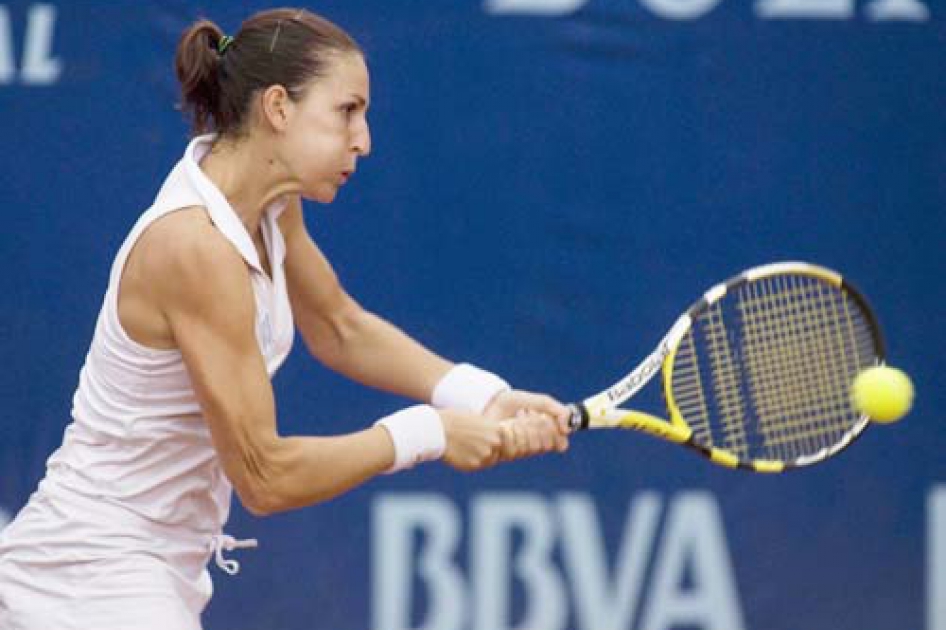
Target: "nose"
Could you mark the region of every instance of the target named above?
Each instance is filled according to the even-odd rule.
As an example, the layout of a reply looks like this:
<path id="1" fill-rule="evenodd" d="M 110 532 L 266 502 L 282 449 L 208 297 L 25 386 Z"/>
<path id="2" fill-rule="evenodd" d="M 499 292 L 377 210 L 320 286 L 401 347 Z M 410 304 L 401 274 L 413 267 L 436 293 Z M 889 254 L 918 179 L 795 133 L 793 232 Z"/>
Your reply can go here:
<path id="1" fill-rule="evenodd" d="M 369 126 L 367 120 L 364 120 L 352 136 L 352 150 L 360 156 L 366 156 L 370 154 L 371 148 L 371 139 Z"/>

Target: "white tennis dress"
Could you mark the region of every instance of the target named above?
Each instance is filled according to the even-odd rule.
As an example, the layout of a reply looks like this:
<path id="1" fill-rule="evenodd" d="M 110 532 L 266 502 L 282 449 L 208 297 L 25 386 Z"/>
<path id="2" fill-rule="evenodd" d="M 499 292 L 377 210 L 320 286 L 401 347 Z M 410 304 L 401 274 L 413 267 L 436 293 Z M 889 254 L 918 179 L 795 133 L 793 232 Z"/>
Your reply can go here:
<path id="1" fill-rule="evenodd" d="M 200 628 L 200 614 L 213 591 L 206 564 L 214 552 L 223 569 L 234 573 L 238 566 L 220 554 L 242 545 L 221 531 L 229 513 L 232 488 L 223 471 L 179 351 L 147 348 L 130 339 L 119 323 L 117 301 L 119 283 L 126 258 L 140 235 L 154 220 L 183 207 L 204 206 L 214 224 L 242 255 L 249 268 L 256 304 L 256 336 L 271 377 L 291 350 L 293 326 L 284 273 L 285 244 L 276 221 L 285 203 L 267 209 L 261 227 L 273 275 L 271 280 L 264 272 L 250 235 L 223 195 L 197 165 L 211 146 L 212 136 L 197 137 L 169 175 L 152 206 L 139 219 L 116 256 L 91 345 L 73 401 L 72 422 L 66 429 L 62 446 L 48 459 L 45 479 L 13 522 L 0 535 L 0 627 L 4 630 L 192 630 Z"/>

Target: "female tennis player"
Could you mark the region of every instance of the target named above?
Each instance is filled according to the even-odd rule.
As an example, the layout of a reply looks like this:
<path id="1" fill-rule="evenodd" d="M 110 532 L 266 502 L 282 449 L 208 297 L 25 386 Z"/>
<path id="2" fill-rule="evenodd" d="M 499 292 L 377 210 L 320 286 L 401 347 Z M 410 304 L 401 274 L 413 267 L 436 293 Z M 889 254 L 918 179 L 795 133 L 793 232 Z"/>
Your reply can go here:
<path id="1" fill-rule="evenodd" d="M 471 365 L 449 363 L 362 307 L 346 293 L 304 226 L 300 197 L 329 204 L 370 151 L 368 74 L 362 52 L 346 32 L 305 10 L 270 10 L 252 16 L 231 39 L 210 21 L 197 22 L 182 35 L 175 60 L 185 108 L 199 133 L 166 179 L 153 204 L 138 220 L 116 256 L 95 332 L 74 399 L 73 418 L 37 492 L 0 537 L 0 627 L 9 630 L 86 629 L 195 630 L 212 591 L 206 565 L 213 554 L 224 571 L 237 569 L 222 553 L 253 544 L 223 534 L 233 489 L 250 512 L 261 515 L 312 505 L 342 493 L 376 476 L 439 458 L 459 470 L 476 470 L 502 461 L 567 448 L 567 409 L 550 397 L 513 390 L 500 377 Z M 312 355 L 327 366 L 361 383 L 423 401 L 350 434 L 327 437 L 280 437 L 270 379 L 288 354 L 296 326 Z"/>

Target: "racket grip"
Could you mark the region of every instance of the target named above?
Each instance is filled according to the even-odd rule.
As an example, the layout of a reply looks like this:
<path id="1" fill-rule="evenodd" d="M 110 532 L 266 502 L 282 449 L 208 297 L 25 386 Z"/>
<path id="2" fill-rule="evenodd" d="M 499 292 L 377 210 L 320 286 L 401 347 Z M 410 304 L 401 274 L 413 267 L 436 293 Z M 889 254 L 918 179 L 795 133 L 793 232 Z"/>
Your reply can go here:
<path id="1" fill-rule="evenodd" d="M 567 406 L 571 414 L 568 423 L 570 430 L 574 432 L 587 429 L 589 424 L 589 415 L 587 410 L 582 403 L 572 403 Z"/>

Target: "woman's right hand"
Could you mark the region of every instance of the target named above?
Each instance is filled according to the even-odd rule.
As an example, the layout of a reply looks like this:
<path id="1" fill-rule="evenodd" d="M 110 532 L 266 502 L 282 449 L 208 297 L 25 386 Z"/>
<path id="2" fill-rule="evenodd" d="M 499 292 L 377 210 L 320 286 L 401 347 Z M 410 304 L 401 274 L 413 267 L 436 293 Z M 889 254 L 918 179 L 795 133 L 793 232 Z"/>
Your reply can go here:
<path id="1" fill-rule="evenodd" d="M 455 469 L 468 472 L 482 469 L 493 465 L 499 461 L 503 443 L 500 423 L 476 414 L 448 409 L 440 409 L 439 412 L 443 423 L 446 441 L 443 461 Z"/>

